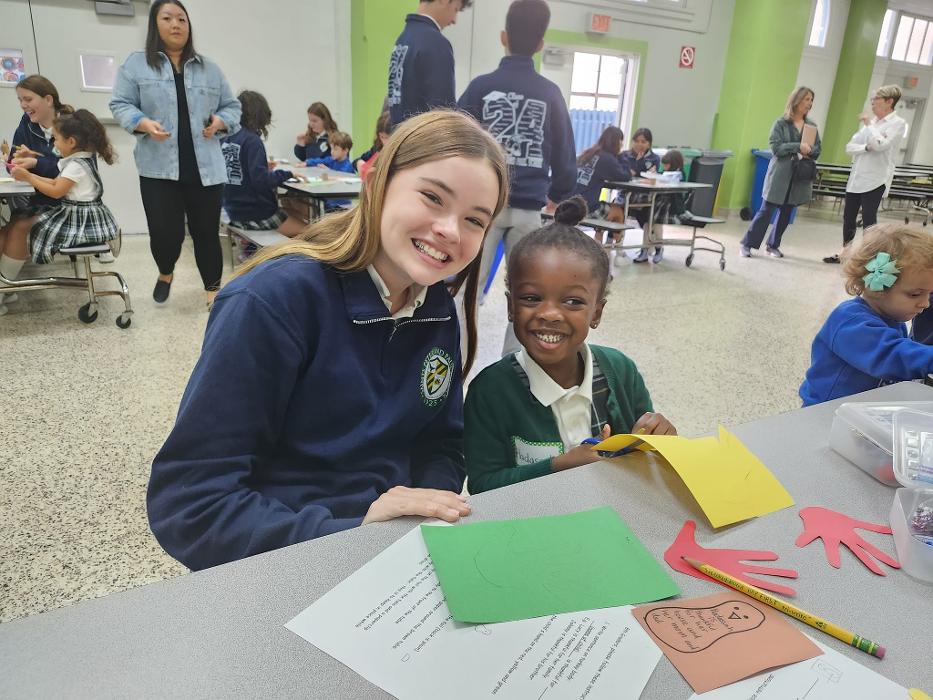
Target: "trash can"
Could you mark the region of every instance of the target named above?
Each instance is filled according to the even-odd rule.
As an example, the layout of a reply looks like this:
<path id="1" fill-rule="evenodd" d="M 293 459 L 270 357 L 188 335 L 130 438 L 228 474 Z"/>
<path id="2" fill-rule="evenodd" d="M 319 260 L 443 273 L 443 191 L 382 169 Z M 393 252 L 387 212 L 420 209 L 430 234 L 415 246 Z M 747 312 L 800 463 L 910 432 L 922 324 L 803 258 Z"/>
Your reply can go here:
<path id="1" fill-rule="evenodd" d="M 704 189 L 696 190 L 690 203 L 690 211 L 697 216 L 712 217 L 719 185 L 725 161 L 734 154 L 730 151 L 719 151 L 705 150 L 692 160 L 688 181 L 713 185 L 710 189 Z"/>
<path id="2" fill-rule="evenodd" d="M 768 149 L 752 149 L 751 151 L 756 160 L 755 164 L 753 184 L 751 196 L 750 208 L 741 210 L 740 215 L 742 219 L 748 221 L 752 219 L 761 206 L 763 198 L 763 187 L 769 164 L 773 153 Z M 771 218 L 771 224 L 775 223 L 780 212 L 776 209 Z M 790 224 L 794 221 L 796 214 L 796 206 L 791 213 Z"/>

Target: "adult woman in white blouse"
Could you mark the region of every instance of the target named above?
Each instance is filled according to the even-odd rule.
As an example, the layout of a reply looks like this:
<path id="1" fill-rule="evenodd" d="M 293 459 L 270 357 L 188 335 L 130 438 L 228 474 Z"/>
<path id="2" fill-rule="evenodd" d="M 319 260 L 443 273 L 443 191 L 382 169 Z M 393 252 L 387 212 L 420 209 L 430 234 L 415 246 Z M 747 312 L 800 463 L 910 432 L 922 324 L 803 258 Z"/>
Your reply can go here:
<path id="1" fill-rule="evenodd" d="M 852 169 L 847 183 L 843 216 L 843 252 L 853 239 L 856 232 L 856 222 L 859 209 L 862 213 L 863 228 L 867 229 L 877 222 L 877 210 L 893 178 L 896 157 L 901 143 L 907 132 L 907 123 L 893 111 L 901 96 L 901 90 L 895 85 L 887 85 L 877 89 L 871 99 L 871 112 L 860 115 L 861 127 L 846 145 L 846 151 L 853 159 Z M 825 263 L 840 263 L 839 253 L 822 258 Z"/>

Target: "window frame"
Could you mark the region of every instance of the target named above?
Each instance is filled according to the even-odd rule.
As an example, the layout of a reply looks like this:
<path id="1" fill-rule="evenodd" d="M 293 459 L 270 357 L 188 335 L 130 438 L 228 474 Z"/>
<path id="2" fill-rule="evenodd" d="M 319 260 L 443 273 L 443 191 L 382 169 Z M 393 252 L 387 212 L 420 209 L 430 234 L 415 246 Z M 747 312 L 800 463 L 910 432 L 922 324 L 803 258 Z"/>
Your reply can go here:
<path id="1" fill-rule="evenodd" d="M 880 57 L 893 62 L 902 63 L 909 66 L 919 66 L 928 67 L 933 66 L 933 51 L 930 52 L 930 62 L 924 62 L 925 57 L 923 49 L 929 43 L 933 46 L 933 18 L 901 10 L 887 9 L 886 14 L 891 13 L 891 24 L 886 37 L 883 33 L 879 38 L 879 43 L 876 49 L 876 57 Z M 911 42 L 912 35 L 918 21 L 926 23 L 926 28 L 920 44 L 919 54 L 916 61 L 907 60 Z M 904 52 L 903 57 L 897 59 L 893 56 L 904 19 L 910 19 L 909 29 L 903 46 Z M 880 51 L 882 42 L 886 42 L 885 51 Z"/>
<path id="2" fill-rule="evenodd" d="M 575 63 L 577 54 L 583 54 L 594 55 L 598 57 L 598 61 L 595 84 L 596 88 L 596 92 L 580 91 L 575 91 L 571 81 L 571 88 L 569 93 L 568 104 L 576 97 L 593 98 L 593 107 L 589 108 L 596 111 L 599 98 L 610 98 L 616 100 L 616 114 L 618 115 L 624 92 L 624 76 L 620 76 L 620 82 L 618 88 L 619 92 L 615 94 L 599 92 L 600 79 L 604 57 L 609 56 L 615 58 L 622 58 L 623 62 L 627 59 L 623 57 L 615 56 L 612 54 L 606 54 L 587 51 L 578 51 L 574 49 L 574 55 L 573 60 Z"/>
<path id="3" fill-rule="evenodd" d="M 825 49 L 829 33 L 830 26 L 832 19 L 832 7 L 831 0 L 814 0 L 813 9 L 808 37 L 808 48 Z M 814 33 L 819 27 L 819 33 L 816 43 L 814 41 Z M 822 6 L 822 12 L 818 15 L 818 11 Z"/>

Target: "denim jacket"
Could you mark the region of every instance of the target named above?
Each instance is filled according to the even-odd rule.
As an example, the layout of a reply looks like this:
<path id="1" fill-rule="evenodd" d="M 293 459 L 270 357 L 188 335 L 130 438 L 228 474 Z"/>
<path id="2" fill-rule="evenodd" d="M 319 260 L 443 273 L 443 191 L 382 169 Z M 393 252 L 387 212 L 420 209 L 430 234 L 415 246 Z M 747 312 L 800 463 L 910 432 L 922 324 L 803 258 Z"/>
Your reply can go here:
<path id="1" fill-rule="evenodd" d="M 172 64 L 165 54 L 160 54 L 163 60 L 160 69 L 153 69 L 148 65 L 144 51 L 137 51 L 130 54 L 119 70 L 109 106 L 114 117 L 121 126 L 136 137 L 134 156 L 140 176 L 160 179 L 179 180 L 179 162 L 177 138 L 178 105 Z M 218 66 L 200 54 L 186 62 L 184 69 L 186 91 L 196 160 L 203 186 L 227 183 L 226 168 L 220 142 L 222 137 L 234 134 L 240 127 L 241 107 Z M 171 136 L 163 142 L 154 141 L 148 134 L 133 133 L 142 118 L 157 120 Z M 216 133 L 210 140 L 200 135 L 212 114 L 221 117 L 228 131 Z"/>

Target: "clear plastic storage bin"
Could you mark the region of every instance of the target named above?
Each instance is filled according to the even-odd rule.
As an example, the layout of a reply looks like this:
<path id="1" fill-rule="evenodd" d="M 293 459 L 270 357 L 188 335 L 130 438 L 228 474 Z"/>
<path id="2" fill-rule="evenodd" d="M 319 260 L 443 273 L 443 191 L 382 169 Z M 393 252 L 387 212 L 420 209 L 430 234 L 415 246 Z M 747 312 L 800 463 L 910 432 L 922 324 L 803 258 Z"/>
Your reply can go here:
<path id="1" fill-rule="evenodd" d="M 889 486 L 896 487 L 900 484 L 894 475 L 893 452 L 894 415 L 903 410 L 912 410 L 933 414 L 933 402 L 902 402 L 897 404 L 873 402 L 851 402 L 842 404 L 836 409 L 829 440 L 831 448 L 879 481 Z"/>
<path id="2" fill-rule="evenodd" d="M 915 531 L 911 524 L 912 516 L 921 504 L 933 507 L 933 412 L 905 409 L 895 414 L 893 427 L 894 471 L 896 479 L 903 487 L 896 490 L 890 514 L 890 521 L 899 561 L 903 570 L 915 578 L 933 582 L 933 544 L 933 529 L 923 533 Z"/>

